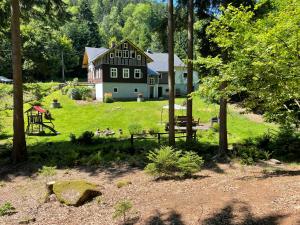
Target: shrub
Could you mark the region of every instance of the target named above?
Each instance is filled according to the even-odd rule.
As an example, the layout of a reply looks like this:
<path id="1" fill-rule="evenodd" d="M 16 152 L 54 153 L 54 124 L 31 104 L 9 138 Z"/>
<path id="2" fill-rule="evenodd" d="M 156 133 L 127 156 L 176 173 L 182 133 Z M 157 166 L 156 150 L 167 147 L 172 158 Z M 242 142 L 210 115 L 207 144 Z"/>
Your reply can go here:
<path id="1" fill-rule="evenodd" d="M 92 143 L 93 141 L 94 133 L 90 131 L 86 131 L 84 132 L 78 137 L 77 142 L 79 144 L 85 144 L 87 145 Z"/>
<path id="2" fill-rule="evenodd" d="M 158 133 L 159 133 L 160 129 L 159 127 L 153 127 L 149 129 L 149 133 L 150 135 L 154 135 Z"/>
<path id="3" fill-rule="evenodd" d="M 70 138 L 70 142 L 74 144 L 78 143 L 77 142 L 76 135 L 72 133 L 70 133 L 69 138 Z"/>
<path id="4" fill-rule="evenodd" d="M 201 165 L 202 167 L 203 162 L 202 158 L 197 155 L 196 153 L 192 152 L 187 152 L 183 153 L 175 150 L 171 147 L 168 146 L 164 146 L 159 149 L 150 152 L 147 157 L 151 162 L 146 166 L 145 170 L 147 173 L 156 177 L 169 177 L 176 176 L 185 177 L 190 176 L 195 173 L 201 170 Z"/>
<path id="5" fill-rule="evenodd" d="M 79 88 L 80 97 L 82 100 L 86 100 L 87 98 L 91 98 L 92 96 L 92 90 L 90 88 L 84 87 L 80 87 L 82 88 Z"/>
<path id="6" fill-rule="evenodd" d="M 131 210 L 133 206 L 131 202 L 127 200 L 123 200 L 116 204 L 115 209 L 115 213 L 114 211 L 113 217 L 114 219 L 118 218 L 123 217 L 123 223 L 125 224 L 128 219 L 127 217 L 127 213 Z"/>
<path id="7" fill-rule="evenodd" d="M 262 158 L 261 156 L 261 152 L 254 146 L 240 146 L 242 147 L 238 148 L 238 152 L 237 153 L 238 155 L 241 159 L 241 163 L 246 165 L 250 165 L 254 164 L 255 161 Z"/>
<path id="8" fill-rule="evenodd" d="M 132 184 L 132 182 L 127 180 L 121 180 L 122 181 L 118 181 L 116 184 L 118 188 L 121 188 L 128 185 Z"/>
<path id="9" fill-rule="evenodd" d="M 107 103 L 113 103 L 114 101 L 114 100 L 111 93 L 105 93 L 104 96 L 104 102 Z"/>
<path id="10" fill-rule="evenodd" d="M 193 174 L 196 173 L 201 170 L 201 166 L 202 166 L 204 162 L 200 156 L 193 152 L 187 152 L 181 156 L 178 162 L 179 176 L 185 177 L 189 177 Z"/>
<path id="11" fill-rule="evenodd" d="M 139 124 L 132 124 L 128 126 L 129 133 L 133 135 L 134 134 L 142 134 L 143 132 L 142 126 Z"/>
<path id="12" fill-rule="evenodd" d="M 15 209 L 10 202 L 7 202 L 3 204 L 0 208 L 0 216 L 8 215 L 14 213 L 15 211 Z"/>
<path id="13" fill-rule="evenodd" d="M 40 168 L 39 171 L 38 169 L 39 175 L 46 177 L 50 177 L 56 175 L 57 171 L 56 173 L 56 167 L 51 167 L 43 166 L 41 170 Z"/>
<path id="14" fill-rule="evenodd" d="M 81 100 L 81 96 L 80 91 L 78 88 L 72 88 L 68 90 L 68 95 L 71 99 L 76 100 Z"/>

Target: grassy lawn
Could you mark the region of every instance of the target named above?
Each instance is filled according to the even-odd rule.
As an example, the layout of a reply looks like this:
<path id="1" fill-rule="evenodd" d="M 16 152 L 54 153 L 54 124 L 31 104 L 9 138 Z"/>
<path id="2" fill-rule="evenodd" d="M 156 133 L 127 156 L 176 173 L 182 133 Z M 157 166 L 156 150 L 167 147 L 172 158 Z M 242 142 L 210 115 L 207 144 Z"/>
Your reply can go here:
<path id="1" fill-rule="evenodd" d="M 160 124 L 162 107 L 169 103 L 166 101 L 149 101 L 138 103 L 134 101 L 130 102 L 117 102 L 109 104 L 90 102 L 77 102 L 70 99 L 65 95 L 62 95 L 60 91 L 57 91 L 43 99 L 43 107 L 48 108 L 53 99 L 57 98 L 62 105 L 62 109 L 51 109 L 51 113 L 54 118 L 55 129 L 60 132 L 60 135 L 47 137 L 27 137 L 28 144 L 39 142 L 55 142 L 68 141 L 71 132 L 78 136 L 85 131 L 96 131 L 97 128 L 102 129 L 110 128 L 116 131 L 120 128 L 123 129 L 124 136 L 129 136 L 128 127 L 131 124 L 138 124 L 142 125 L 143 129 L 148 129 L 154 127 L 158 127 L 163 131 L 164 125 Z M 261 135 L 276 126 L 270 124 L 255 122 L 236 112 L 229 110 L 228 120 L 229 140 L 231 144 L 247 138 Z M 218 115 L 218 106 L 206 103 L 199 98 L 194 100 L 194 118 L 199 118 L 202 123 L 209 123 L 210 118 Z M 213 143 L 217 143 L 218 139 L 216 133 L 211 131 L 203 131 L 198 133 L 200 141 Z M 12 135 L 12 111 L 6 112 L 4 123 L 6 131 L 8 135 Z M 162 114 L 164 123 L 167 120 L 168 112 L 165 109 Z M 177 104 L 181 104 L 185 100 L 181 98 L 175 100 Z M 176 114 L 180 115 L 185 112 L 177 111 Z M 29 104 L 25 104 L 25 110 L 29 108 Z"/>

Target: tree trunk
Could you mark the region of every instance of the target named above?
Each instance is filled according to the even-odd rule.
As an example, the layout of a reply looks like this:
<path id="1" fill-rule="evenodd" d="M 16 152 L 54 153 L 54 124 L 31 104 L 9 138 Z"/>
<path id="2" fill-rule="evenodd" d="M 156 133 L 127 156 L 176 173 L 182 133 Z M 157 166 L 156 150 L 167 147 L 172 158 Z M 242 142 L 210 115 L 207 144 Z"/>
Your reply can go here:
<path id="1" fill-rule="evenodd" d="M 174 9 L 173 4 L 173 0 L 169 0 L 168 3 L 168 49 L 169 55 L 168 66 L 169 72 L 168 76 L 169 90 L 169 144 L 174 146 L 175 142 L 175 131 L 174 127 L 175 123 L 174 118 L 174 114 L 175 94 L 174 88 L 175 84 L 174 63 L 174 15 L 173 11 Z"/>
<path id="2" fill-rule="evenodd" d="M 23 102 L 22 77 L 21 47 L 20 24 L 20 9 L 19 0 L 11 0 L 11 19 L 12 47 L 13 83 L 13 99 L 14 103 L 13 120 L 13 132 L 14 130 L 13 139 L 13 145 L 12 158 L 14 163 L 20 162 L 25 160 L 27 156 L 27 152 L 26 145 L 24 127 Z"/>
<path id="3" fill-rule="evenodd" d="M 193 127 L 192 121 L 193 115 L 193 111 L 192 104 L 193 106 L 192 100 L 189 96 L 193 91 L 193 31 L 194 15 L 193 17 L 194 11 L 194 5 L 193 0 L 189 0 L 188 5 L 188 53 L 187 74 L 187 138 L 187 142 L 192 140 L 193 136 Z"/>
<path id="4" fill-rule="evenodd" d="M 219 121 L 219 155 L 226 155 L 228 147 L 227 130 L 227 99 L 223 97 L 221 97 L 220 102 Z"/>

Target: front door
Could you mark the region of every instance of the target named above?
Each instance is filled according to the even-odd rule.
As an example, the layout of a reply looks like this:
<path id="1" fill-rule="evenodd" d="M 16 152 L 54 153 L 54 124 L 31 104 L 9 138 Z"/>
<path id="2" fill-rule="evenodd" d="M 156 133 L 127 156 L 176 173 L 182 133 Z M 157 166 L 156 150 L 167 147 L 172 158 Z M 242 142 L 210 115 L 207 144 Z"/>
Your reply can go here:
<path id="1" fill-rule="evenodd" d="M 158 87 L 158 98 L 162 97 L 162 93 L 163 91 L 162 87 Z"/>
<path id="2" fill-rule="evenodd" d="M 154 86 L 150 86 L 150 91 L 149 98 L 152 99 L 154 98 Z"/>

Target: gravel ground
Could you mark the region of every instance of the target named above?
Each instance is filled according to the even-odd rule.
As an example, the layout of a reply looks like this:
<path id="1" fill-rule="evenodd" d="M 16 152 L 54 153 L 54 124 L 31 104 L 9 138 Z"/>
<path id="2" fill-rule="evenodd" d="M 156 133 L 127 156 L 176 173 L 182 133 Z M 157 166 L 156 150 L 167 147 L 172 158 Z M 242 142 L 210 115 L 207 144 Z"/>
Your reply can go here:
<path id="1" fill-rule="evenodd" d="M 108 225 L 121 224 L 121 222 L 112 218 L 115 204 L 121 200 L 128 199 L 134 204 L 130 216 L 132 224 L 175 225 L 189 225 L 228 224 L 233 225 L 237 224 L 296 225 L 300 224 L 300 166 L 290 166 L 284 165 L 273 167 L 251 166 L 247 167 L 236 164 L 218 164 L 211 168 L 202 170 L 194 179 L 178 180 L 163 180 L 155 181 L 141 170 L 123 167 L 119 167 L 89 171 L 83 168 L 78 168 L 63 170 L 59 170 L 57 175 L 52 179 L 61 180 L 84 179 L 102 186 L 102 196 L 80 207 L 73 207 L 65 206 L 56 201 L 54 196 L 51 196 L 51 202 L 43 203 L 45 192 L 45 178 L 35 174 L 25 175 L 26 169 L 6 175 L 0 183 L 0 205 L 9 200 L 16 209 L 16 213 L 0 217 L 0 224 L 6 225 L 17 224 L 25 220 L 31 224 L 48 225 Z M 115 185 L 119 181 L 131 181 L 129 185 L 119 188 Z"/>

